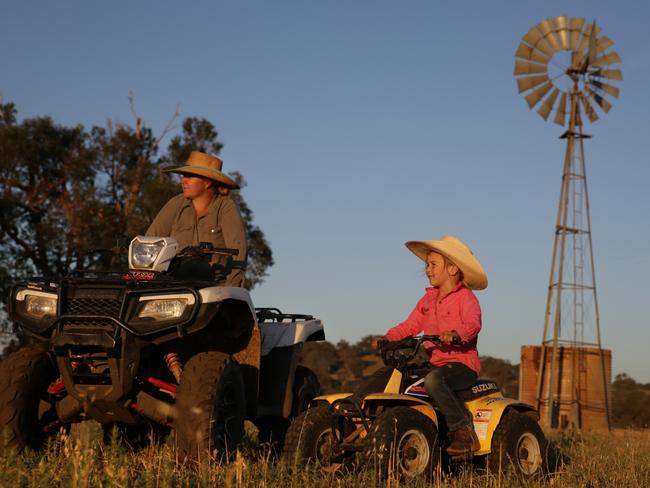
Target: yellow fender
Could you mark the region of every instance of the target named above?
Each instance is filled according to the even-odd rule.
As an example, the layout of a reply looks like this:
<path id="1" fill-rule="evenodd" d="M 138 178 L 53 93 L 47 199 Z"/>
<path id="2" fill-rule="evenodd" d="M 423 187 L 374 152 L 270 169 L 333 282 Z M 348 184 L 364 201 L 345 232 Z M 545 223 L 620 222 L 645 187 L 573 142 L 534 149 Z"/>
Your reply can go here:
<path id="1" fill-rule="evenodd" d="M 504 413 L 507 408 L 512 408 L 531 415 L 536 421 L 539 417 L 536 410 L 533 406 L 511 398 L 503 397 L 501 393 L 496 392 L 494 393 L 465 403 L 465 405 L 472 414 L 474 427 L 480 442 L 480 450 L 474 455 L 483 455 L 488 454 L 491 450 L 491 445 L 492 437 L 502 418 Z"/>
<path id="2" fill-rule="evenodd" d="M 438 419 L 435 411 L 430 404 L 413 396 L 391 393 L 377 393 L 366 395 L 361 406 L 364 410 L 373 404 L 380 404 L 387 407 L 398 406 L 405 406 L 413 408 L 429 418 L 438 426 Z M 324 395 L 314 398 L 313 402 L 326 402 L 331 404 L 338 400 L 350 397 L 352 393 L 339 393 L 337 394 Z"/>

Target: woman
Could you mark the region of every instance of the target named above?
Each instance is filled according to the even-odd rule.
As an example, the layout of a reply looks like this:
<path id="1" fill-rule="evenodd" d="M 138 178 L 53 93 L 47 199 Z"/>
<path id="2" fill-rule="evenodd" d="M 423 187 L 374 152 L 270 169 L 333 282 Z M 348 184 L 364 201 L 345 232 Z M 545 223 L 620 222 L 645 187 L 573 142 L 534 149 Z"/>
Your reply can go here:
<path id="1" fill-rule="evenodd" d="M 214 247 L 238 249 L 239 253 L 234 257 L 232 270 L 223 283 L 226 286 L 243 286 L 245 279 L 245 270 L 247 251 L 245 228 L 238 207 L 229 195 L 230 190 L 239 188 L 235 182 L 221 171 L 223 162 L 217 157 L 194 150 L 188 160 L 183 166 L 164 171 L 182 174 L 182 193 L 170 199 L 159 212 L 146 232 L 146 236 L 174 237 L 179 243 L 179 250 L 189 246 L 197 246 L 202 242 L 210 242 Z"/>

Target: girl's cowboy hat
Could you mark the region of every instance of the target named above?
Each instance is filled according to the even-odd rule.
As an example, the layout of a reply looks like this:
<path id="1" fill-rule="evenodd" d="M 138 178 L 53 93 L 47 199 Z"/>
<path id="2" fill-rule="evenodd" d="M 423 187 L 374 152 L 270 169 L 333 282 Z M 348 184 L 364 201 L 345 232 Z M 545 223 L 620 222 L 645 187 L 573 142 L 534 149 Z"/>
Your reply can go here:
<path id="1" fill-rule="evenodd" d="M 482 266 L 469 247 L 462 240 L 450 235 L 445 235 L 438 240 L 416 241 L 409 241 L 405 243 L 406 247 L 421 259 L 426 262 L 427 256 L 430 252 L 435 252 L 444 256 L 454 263 L 462 271 L 464 278 L 463 282 L 468 288 L 478 290 L 486 288 L 488 283 L 486 274 Z"/>
<path id="2" fill-rule="evenodd" d="M 214 180 L 231 189 L 239 189 L 237 183 L 221 171 L 223 163 L 219 158 L 208 154 L 197 151 L 192 151 L 187 161 L 184 166 L 166 169 L 163 171 L 176 173 L 197 175 Z"/>

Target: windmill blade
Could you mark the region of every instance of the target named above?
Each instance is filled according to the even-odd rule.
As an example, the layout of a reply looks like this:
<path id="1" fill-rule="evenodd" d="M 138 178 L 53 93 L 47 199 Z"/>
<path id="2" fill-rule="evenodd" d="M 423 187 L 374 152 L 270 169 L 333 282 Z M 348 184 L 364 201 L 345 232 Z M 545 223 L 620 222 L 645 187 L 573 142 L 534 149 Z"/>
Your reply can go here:
<path id="1" fill-rule="evenodd" d="M 575 50 L 578 44 L 582 31 L 584 24 L 584 18 L 571 18 L 569 24 L 569 33 L 570 31 L 569 39 L 569 49 Z"/>
<path id="2" fill-rule="evenodd" d="M 561 96 L 557 112 L 554 121 L 557 125 L 558 123 L 561 127 L 565 125 L 565 120 L 567 112 L 566 113 L 566 108 L 567 94 L 563 92 Z"/>
<path id="3" fill-rule="evenodd" d="M 545 75 L 538 75 L 526 77 L 521 77 L 517 79 L 519 93 L 521 93 L 537 86 L 541 84 L 549 81 L 548 75 L 544 74 Z"/>
<path id="4" fill-rule="evenodd" d="M 589 101 L 584 95 L 583 93 L 579 93 L 579 102 L 583 105 L 585 114 L 586 114 L 590 122 L 593 123 L 598 120 L 599 117 Z"/>
<path id="5" fill-rule="evenodd" d="M 550 58 L 546 55 L 522 42 L 515 53 L 515 57 L 538 62 L 543 64 L 547 64 L 549 62 Z"/>
<path id="6" fill-rule="evenodd" d="M 550 19 L 545 19 L 538 24 L 538 28 L 543 34 L 544 38 L 553 49 L 554 53 L 562 49 L 560 42 L 554 30 L 554 27 Z"/>
<path id="7" fill-rule="evenodd" d="M 535 49 L 541 52 L 550 58 L 554 53 L 553 48 L 543 39 L 543 35 L 537 28 L 537 26 L 530 29 L 522 39 L 522 40 Z"/>
<path id="8" fill-rule="evenodd" d="M 601 30 L 599 26 L 595 25 L 595 22 L 586 27 L 576 49 L 577 51 L 582 52 L 586 52 L 588 48 L 589 43 L 592 36 L 597 37 Z"/>
<path id="9" fill-rule="evenodd" d="M 609 53 L 596 59 L 589 64 L 592 66 L 603 66 L 617 63 L 621 63 L 622 61 L 620 57 L 617 52 L 613 51 Z"/>
<path id="10" fill-rule="evenodd" d="M 615 69 L 611 69 L 603 70 L 599 69 L 593 72 L 592 71 L 592 76 L 600 77 L 605 78 L 611 80 L 623 81 L 623 76 L 621 70 Z"/>
<path id="11" fill-rule="evenodd" d="M 612 107 L 612 106 L 609 102 L 600 95 L 595 92 L 588 87 L 590 86 L 585 86 L 585 90 L 588 94 L 600 107 L 607 114 Z"/>
<path id="12" fill-rule="evenodd" d="M 588 84 L 590 84 L 597 89 L 602 91 L 614 97 L 615 98 L 619 98 L 620 92 L 618 88 L 608 84 L 595 80 L 589 80 Z"/>
<path id="13" fill-rule="evenodd" d="M 559 16 L 552 19 L 552 21 L 556 34 L 560 44 L 561 49 L 569 49 L 569 38 L 570 34 L 569 29 L 569 22 L 566 16 Z"/>
<path id="14" fill-rule="evenodd" d="M 553 84 L 550 81 L 534 90 L 525 97 L 530 109 L 531 109 L 553 88 Z"/>
<path id="15" fill-rule="evenodd" d="M 611 39 L 606 36 L 602 36 L 596 40 L 596 51 L 597 53 L 601 53 L 608 49 L 614 45 L 614 43 Z"/>
<path id="16" fill-rule="evenodd" d="M 594 20 L 591 31 L 593 33 L 590 35 L 586 57 L 586 61 L 587 65 L 592 65 L 595 58 L 596 52 L 596 47 L 597 37 L 594 33 L 596 29 L 596 21 Z"/>
<path id="17" fill-rule="evenodd" d="M 525 61 L 515 61 L 514 75 L 520 75 L 540 73 L 547 73 L 547 66 L 534 63 L 530 63 Z"/>
<path id="18" fill-rule="evenodd" d="M 553 108 L 553 106 L 561 90 L 554 88 L 550 95 L 546 99 L 542 104 L 537 112 L 541 116 L 546 120 L 548 120 L 548 117 Z"/>

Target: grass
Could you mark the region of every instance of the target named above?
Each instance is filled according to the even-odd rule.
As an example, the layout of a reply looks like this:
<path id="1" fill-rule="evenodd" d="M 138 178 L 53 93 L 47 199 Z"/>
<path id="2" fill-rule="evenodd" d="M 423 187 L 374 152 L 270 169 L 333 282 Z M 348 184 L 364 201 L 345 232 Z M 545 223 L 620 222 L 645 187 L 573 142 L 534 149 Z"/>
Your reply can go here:
<path id="1" fill-rule="evenodd" d="M 75 487 L 191 487 L 198 486 L 276 488 L 328 487 L 333 488 L 369 488 L 374 486 L 392 488 L 427 487 L 502 487 L 519 486 L 614 487 L 639 487 L 650 486 L 650 431 L 619 430 L 606 434 L 586 434 L 556 437 L 555 441 L 569 461 L 550 481 L 523 482 L 512 475 L 489 474 L 470 466 L 461 467 L 456 473 L 441 473 L 430 483 L 423 479 L 417 479 L 406 482 L 396 479 L 380 479 L 378 474 L 370 470 L 339 475 L 324 475 L 309 466 L 294 467 L 284 462 L 272 462 L 267 451 L 259 447 L 250 435 L 231 463 L 223 463 L 211 458 L 203 460 L 197 468 L 188 466 L 177 460 L 171 440 L 162 445 L 149 445 L 136 453 L 115 439 L 106 445 L 98 440 L 98 436 L 58 435 L 42 453 L 26 452 L 20 455 L 7 453 L 0 456 L 0 487 L 48 487 L 58 486 Z"/>

